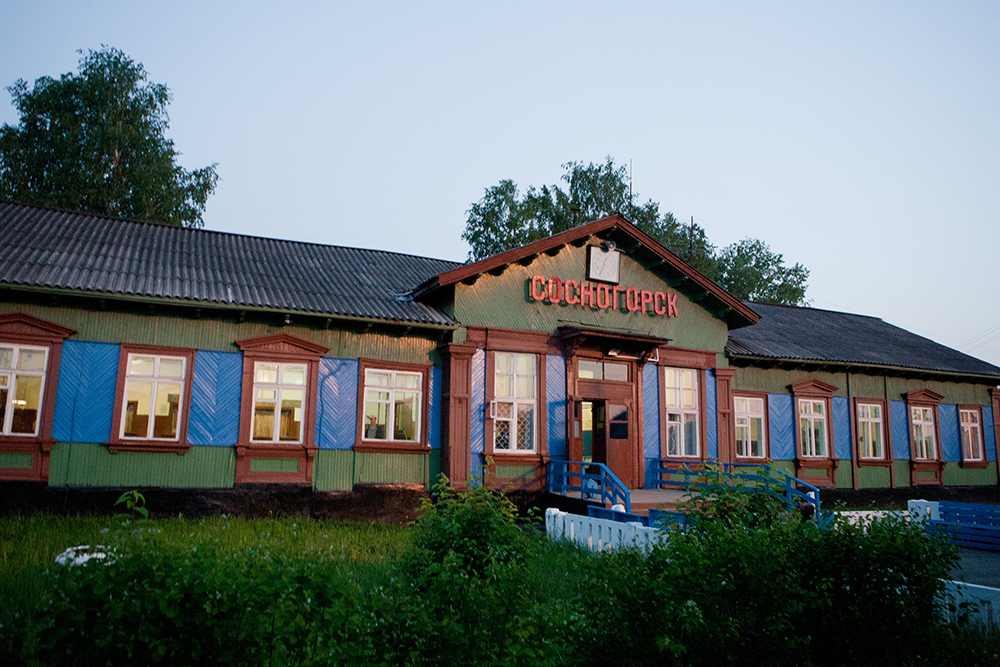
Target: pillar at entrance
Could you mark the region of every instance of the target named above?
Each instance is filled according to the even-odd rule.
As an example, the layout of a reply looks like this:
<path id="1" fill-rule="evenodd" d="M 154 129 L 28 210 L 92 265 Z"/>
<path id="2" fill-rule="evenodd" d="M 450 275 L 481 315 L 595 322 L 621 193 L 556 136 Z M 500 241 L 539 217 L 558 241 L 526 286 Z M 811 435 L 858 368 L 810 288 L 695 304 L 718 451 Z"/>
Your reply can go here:
<path id="1" fill-rule="evenodd" d="M 471 408 L 472 380 L 471 376 L 472 358 L 478 349 L 472 345 L 450 343 L 439 348 L 443 362 L 442 377 L 443 383 L 441 471 L 447 475 L 453 487 L 463 486 L 468 482 L 471 463 Z"/>

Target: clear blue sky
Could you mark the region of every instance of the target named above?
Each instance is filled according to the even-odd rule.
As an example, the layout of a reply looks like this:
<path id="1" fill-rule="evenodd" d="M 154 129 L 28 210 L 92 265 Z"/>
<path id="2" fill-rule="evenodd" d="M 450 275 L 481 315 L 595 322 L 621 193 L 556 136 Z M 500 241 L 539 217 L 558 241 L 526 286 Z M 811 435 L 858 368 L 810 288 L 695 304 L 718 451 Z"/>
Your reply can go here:
<path id="1" fill-rule="evenodd" d="M 144 64 L 153 81 L 168 84 L 173 94 L 170 130 L 186 169 L 216 162 L 222 180 L 205 213 L 206 228 L 463 260 L 469 250 L 460 238 L 468 206 L 502 178 L 522 186 L 557 183 L 567 160 L 632 162 L 635 191 L 685 220 L 693 216 L 719 246 L 750 236 L 764 239 L 790 263 L 803 262 L 811 271 L 807 296 L 816 307 L 874 315 L 1000 366 L 1000 2 L 510 2 L 506 3 L 434 2 L 45 2 L 5 0 L 0 21 L 0 86 L 76 70 L 78 50 L 112 45 Z M 18 120 L 6 92 L 0 92 L 0 123 Z"/>

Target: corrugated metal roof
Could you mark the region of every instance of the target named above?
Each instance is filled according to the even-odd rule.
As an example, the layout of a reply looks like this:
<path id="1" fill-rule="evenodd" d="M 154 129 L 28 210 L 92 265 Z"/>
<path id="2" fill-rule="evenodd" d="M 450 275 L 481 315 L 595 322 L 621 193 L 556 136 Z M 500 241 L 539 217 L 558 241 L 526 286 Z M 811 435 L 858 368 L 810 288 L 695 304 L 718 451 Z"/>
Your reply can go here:
<path id="1" fill-rule="evenodd" d="M 866 364 L 941 372 L 1000 377 L 1000 368 L 873 317 L 809 308 L 747 303 L 761 318 L 755 325 L 730 331 L 726 350 L 730 355 L 822 362 Z"/>
<path id="2" fill-rule="evenodd" d="M 89 292 L 132 295 L 367 318 L 450 325 L 454 321 L 438 309 L 422 303 L 396 298 L 436 275 L 454 269 L 459 263 L 380 251 L 288 241 L 178 227 L 0 202 L 0 283 L 83 290 Z"/>

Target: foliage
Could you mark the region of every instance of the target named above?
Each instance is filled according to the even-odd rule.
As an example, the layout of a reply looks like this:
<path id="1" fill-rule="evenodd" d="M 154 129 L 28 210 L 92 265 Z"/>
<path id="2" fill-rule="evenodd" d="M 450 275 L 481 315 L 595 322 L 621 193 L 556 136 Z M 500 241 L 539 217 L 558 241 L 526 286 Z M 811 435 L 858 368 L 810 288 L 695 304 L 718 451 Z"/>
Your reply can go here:
<path id="1" fill-rule="evenodd" d="M 172 141 L 164 136 L 169 124 L 167 109 L 171 96 L 166 85 L 147 82 L 147 74 L 142 64 L 133 61 L 120 50 L 104 46 L 100 51 L 89 50 L 79 61 L 78 74 L 67 73 L 56 79 L 47 76 L 37 79 L 32 90 L 21 78 L 8 88 L 20 116 L 19 125 L 0 127 L 0 199 L 10 199 L 29 204 L 188 226 L 201 227 L 205 203 L 217 184 L 216 164 L 189 172 L 176 164 L 177 152 Z"/>
<path id="2" fill-rule="evenodd" d="M 806 282 L 810 271 L 800 263 L 787 267 L 781 254 L 772 252 L 767 243 L 756 239 L 746 238 L 723 249 L 717 256 L 720 284 L 739 299 L 766 303 L 796 305 L 805 305 Z"/>
<path id="3" fill-rule="evenodd" d="M 588 650 L 599 664 L 612 660 L 613 646 L 636 646 L 628 665 L 704 665 L 741 664 L 778 665 L 828 665 L 915 664 L 927 657 L 946 658 L 952 649 L 940 613 L 943 583 L 956 559 L 955 548 L 928 535 L 921 524 L 886 518 L 855 526 L 838 519 L 830 530 L 820 530 L 814 521 L 805 521 L 768 495 L 719 486 L 687 506 L 692 513 L 684 528 L 670 531 L 648 554 L 627 550 L 611 554 L 597 567 L 592 568 L 586 608 L 600 607 L 602 621 Z"/>
<path id="4" fill-rule="evenodd" d="M 432 576 L 447 569 L 473 577 L 486 578 L 498 575 L 498 570 L 520 565 L 523 560 L 527 536 L 517 525 L 517 508 L 506 495 L 483 484 L 481 479 L 475 478 L 462 489 L 451 488 L 446 476 L 442 474 L 434 488 L 434 500 L 423 499 L 421 514 L 414 526 L 408 557 L 411 574 Z"/>
<path id="5" fill-rule="evenodd" d="M 785 268 L 782 256 L 772 252 L 766 243 L 748 238 L 718 251 L 711 243 L 704 229 L 692 220 L 689 225 L 679 222 L 672 212 L 660 213 L 660 204 L 650 199 L 642 204 L 638 194 L 632 192 L 627 166 L 615 164 L 609 155 L 603 164 L 571 162 L 562 165 L 565 171 L 561 178 L 566 188 L 555 185 L 531 186 L 522 194 L 513 180 L 506 180 L 486 189 L 483 198 L 471 205 L 462 238 L 472 247 L 468 258 L 476 261 L 570 229 L 574 226 L 619 213 L 641 230 L 710 279 L 715 281 L 737 298 L 793 305 L 805 305 L 804 297 L 809 271 L 800 264 Z"/>
<path id="6" fill-rule="evenodd" d="M 46 580 L 36 601 L 21 606 L 21 615 L 0 625 L 0 645 L 7 647 L 5 665 L 69 664 L 500 665 L 841 665 L 996 664 L 997 634 L 975 626 L 947 624 L 937 605 L 942 582 L 955 560 L 954 548 L 929 536 L 921 525 L 885 519 L 857 526 L 840 521 L 827 531 L 784 511 L 764 496 L 723 488 L 691 505 L 696 514 L 683 530 L 672 530 L 649 552 L 627 549 L 598 555 L 518 529 L 513 508 L 502 496 L 480 484 L 457 490 L 438 484 L 436 501 L 409 532 L 385 527 L 226 519 L 117 523 L 99 536 L 118 553 L 114 563 L 39 571 L 70 540 L 92 541 L 77 529 L 95 530 L 95 521 L 71 519 L 0 519 L 0 550 L 24 532 L 45 526 L 61 537 L 40 550 L 41 536 L 24 536 L 23 545 L 42 554 L 3 562 L 33 561 L 25 570 L 4 569 L 0 578 L 29 574 Z"/>
<path id="7" fill-rule="evenodd" d="M 471 245 L 470 259 L 478 260 L 572 228 L 577 225 L 619 213 L 644 232 L 711 277 L 714 266 L 710 260 L 713 250 L 703 230 L 692 222 L 690 227 L 681 225 L 670 212 L 661 215 L 658 203 L 651 200 L 641 203 L 638 193 L 632 193 L 626 166 L 617 164 L 608 156 L 603 164 L 571 162 L 562 165 L 565 171 L 561 179 L 566 185 L 566 189 L 554 184 L 537 189 L 531 185 L 522 197 L 514 181 L 502 180 L 498 185 L 486 189 L 484 197 L 469 208 L 466 228 L 461 237 Z"/>
<path id="8" fill-rule="evenodd" d="M 118 499 L 115 504 L 116 507 L 121 504 L 125 504 L 126 508 L 133 518 L 137 515 L 141 515 L 144 519 L 148 519 L 149 514 L 148 510 L 145 506 L 145 497 L 137 490 L 125 491 Z"/>

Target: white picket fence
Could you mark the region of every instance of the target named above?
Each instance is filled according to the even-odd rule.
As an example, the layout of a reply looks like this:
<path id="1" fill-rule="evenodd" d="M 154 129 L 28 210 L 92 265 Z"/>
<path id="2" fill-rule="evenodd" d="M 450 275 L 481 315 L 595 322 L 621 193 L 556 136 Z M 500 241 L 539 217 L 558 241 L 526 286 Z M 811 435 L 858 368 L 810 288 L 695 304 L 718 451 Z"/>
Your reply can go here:
<path id="1" fill-rule="evenodd" d="M 548 508 L 545 517 L 547 535 L 553 539 L 563 539 L 571 541 L 591 551 L 602 552 L 625 546 L 631 546 L 647 549 L 659 539 L 659 531 L 655 528 L 646 527 L 639 523 L 626 523 L 567 513 L 554 508 Z"/>
<path id="2" fill-rule="evenodd" d="M 591 551 L 602 552 L 626 546 L 631 546 L 646 550 L 659 539 L 659 530 L 637 523 L 626 523 L 563 512 L 555 508 L 548 508 L 545 515 L 546 532 L 549 538 L 569 540 Z M 1000 589 L 954 581 L 945 581 L 945 593 L 952 603 L 969 603 L 972 614 L 982 623 L 1000 625 Z M 925 501 L 909 501 L 908 516 L 932 518 L 937 509 L 936 504 Z"/>

